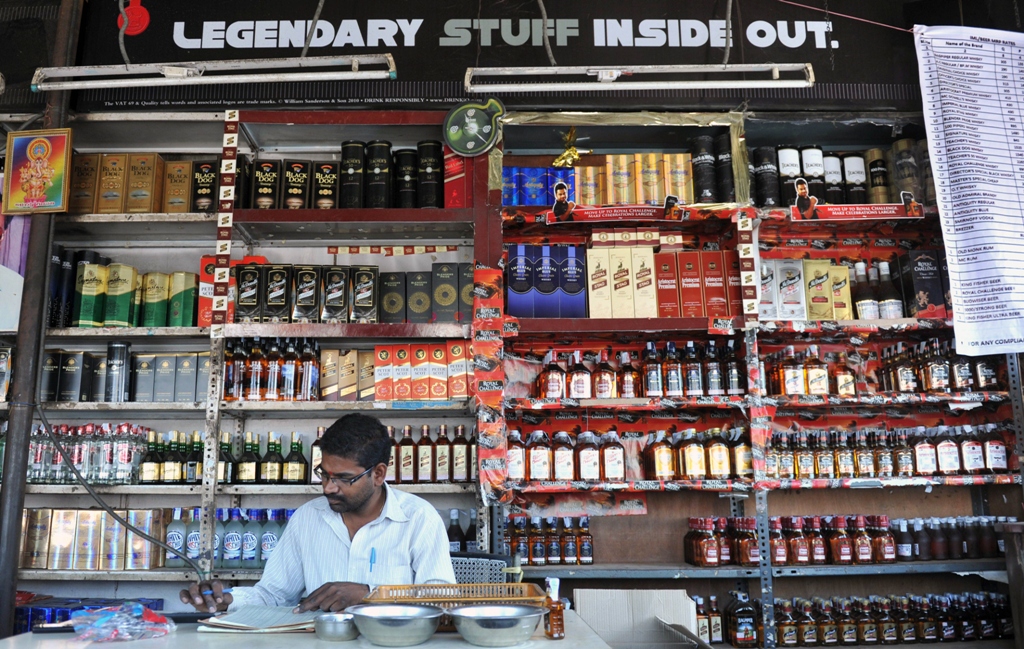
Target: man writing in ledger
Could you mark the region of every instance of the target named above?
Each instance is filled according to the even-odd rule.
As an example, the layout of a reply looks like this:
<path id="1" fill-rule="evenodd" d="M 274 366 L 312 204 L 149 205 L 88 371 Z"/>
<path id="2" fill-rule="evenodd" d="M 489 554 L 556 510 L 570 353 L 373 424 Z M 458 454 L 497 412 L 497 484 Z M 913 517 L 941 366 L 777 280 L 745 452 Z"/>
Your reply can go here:
<path id="1" fill-rule="evenodd" d="M 221 611 L 245 605 L 295 606 L 295 613 L 314 610 L 339 611 L 360 602 L 374 586 L 390 584 L 455 583 L 446 530 L 440 516 L 430 504 L 416 496 L 392 489 L 384 482 L 392 447 L 385 427 L 375 417 L 351 413 L 333 423 L 321 439 L 322 461 L 317 471 L 321 478 L 324 497 L 313 500 L 296 510 L 265 567 L 262 579 L 254 587 L 237 587 L 227 594 L 219 581 L 202 582 L 180 592 L 181 602 L 192 604 L 198 611 Z"/>

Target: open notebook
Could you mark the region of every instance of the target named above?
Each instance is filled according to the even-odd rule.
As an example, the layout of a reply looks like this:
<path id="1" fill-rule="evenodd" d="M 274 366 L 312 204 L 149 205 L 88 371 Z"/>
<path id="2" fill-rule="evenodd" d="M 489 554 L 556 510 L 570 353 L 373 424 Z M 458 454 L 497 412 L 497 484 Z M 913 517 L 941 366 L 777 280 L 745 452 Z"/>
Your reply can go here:
<path id="1" fill-rule="evenodd" d="M 263 633 L 308 632 L 314 631 L 314 620 L 322 611 L 312 611 L 304 613 L 293 613 L 293 607 L 276 607 L 249 605 L 222 616 L 201 620 L 198 630 L 204 632 Z"/>

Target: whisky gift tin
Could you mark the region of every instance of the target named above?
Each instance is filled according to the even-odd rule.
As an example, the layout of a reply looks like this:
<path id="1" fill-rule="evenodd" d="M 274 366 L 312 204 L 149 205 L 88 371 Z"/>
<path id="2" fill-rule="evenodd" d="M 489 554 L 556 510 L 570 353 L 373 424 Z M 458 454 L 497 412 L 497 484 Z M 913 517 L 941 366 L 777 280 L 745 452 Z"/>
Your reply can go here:
<path id="1" fill-rule="evenodd" d="M 339 171 L 340 197 L 340 208 L 362 208 L 364 203 L 363 196 L 363 181 L 366 145 L 360 141 L 346 141 L 342 143 L 341 158 L 341 163 Z"/>
<path id="2" fill-rule="evenodd" d="M 403 149 L 394 152 L 395 184 L 395 208 L 417 208 L 418 158 L 417 151 L 410 149 Z"/>
<path id="3" fill-rule="evenodd" d="M 365 208 L 389 208 L 392 204 L 392 169 L 391 143 L 383 140 L 369 142 L 366 146 L 366 161 L 364 177 L 365 191 Z"/>
<path id="4" fill-rule="evenodd" d="M 440 141 L 422 141 L 417 144 L 418 163 L 417 186 L 417 205 L 421 208 L 439 208 L 443 206 L 442 188 L 443 184 L 443 148 Z"/>

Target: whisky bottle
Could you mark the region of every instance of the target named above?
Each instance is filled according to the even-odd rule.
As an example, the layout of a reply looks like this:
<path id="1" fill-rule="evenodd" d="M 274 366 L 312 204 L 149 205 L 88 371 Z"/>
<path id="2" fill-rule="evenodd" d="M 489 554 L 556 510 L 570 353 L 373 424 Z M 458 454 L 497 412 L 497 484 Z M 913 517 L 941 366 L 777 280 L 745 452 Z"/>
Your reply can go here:
<path id="1" fill-rule="evenodd" d="M 508 480 L 512 482 L 521 482 L 526 480 L 526 456 L 525 449 L 519 430 L 510 430 L 508 436 L 506 444 L 506 463 Z M 411 430 L 411 426 L 405 428 Z"/>
<path id="2" fill-rule="evenodd" d="M 619 440 L 618 431 L 612 430 L 605 435 L 600 449 L 602 480 L 606 482 L 621 482 L 625 480 L 625 453 L 624 448 Z"/>
<path id="3" fill-rule="evenodd" d="M 265 395 L 266 383 L 267 362 L 262 350 L 259 337 L 254 337 L 252 343 L 249 354 L 245 361 L 245 398 L 249 401 L 262 401 Z"/>
<path id="4" fill-rule="evenodd" d="M 903 301 L 901 296 L 895 287 L 891 279 L 889 262 L 878 262 L 879 280 L 879 285 L 877 293 L 879 316 L 882 319 L 898 319 L 904 317 Z"/>
<path id="5" fill-rule="evenodd" d="M 448 435 L 447 424 L 440 424 L 438 432 L 438 437 L 435 443 L 434 462 L 434 481 L 440 483 L 448 483 L 452 481 L 452 445 Z"/>
<path id="6" fill-rule="evenodd" d="M 662 363 L 654 342 L 647 342 L 643 363 L 644 396 L 654 398 L 665 397 L 664 384 L 664 375 Z"/>
<path id="7" fill-rule="evenodd" d="M 727 442 L 722 435 L 721 429 L 717 428 L 711 428 L 707 434 L 707 441 L 705 445 L 707 456 L 707 466 L 709 477 L 713 479 L 725 480 L 730 478 L 732 472 L 730 458 L 730 450 Z"/>
<path id="8" fill-rule="evenodd" d="M 600 354 L 600 358 L 598 366 L 592 375 L 593 381 L 592 397 L 596 399 L 613 399 L 618 397 L 618 389 L 616 373 L 614 369 L 610 364 L 608 360 L 608 350 L 602 350 Z"/>
<path id="9" fill-rule="evenodd" d="M 179 443 L 180 435 L 176 430 L 169 433 L 169 447 L 163 458 L 162 479 L 162 483 L 167 484 L 181 484 L 184 480 L 184 467 L 185 459 L 183 454 L 179 450 Z M 184 444 L 183 438 L 180 443 Z"/>
<path id="10" fill-rule="evenodd" d="M 784 351 L 785 359 L 780 366 L 780 382 L 784 395 L 801 395 L 806 394 L 806 378 L 804 365 L 797 360 L 795 350 L 793 346 L 787 346 Z"/>
<path id="11" fill-rule="evenodd" d="M 854 452 L 848 445 L 848 433 L 844 430 L 840 430 L 836 435 L 834 453 L 835 457 L 836 473 L 839 478 L 852 478 L 856 476 L 856 464 Z"/>
<path id="12" fill-rule="evenodd" d="M 640 398 L 643 388 L 643 380 L 640 373 L 634 366 L 629 352 L 624 351 L 619 354 L 619 360 L 620 366 L 618 374 L 618 394 L 619 398 L 629 399 Z"/>
<path id="13" fill-rule="evenodd" d="M 322 425 L 317 428 L 316 438 L 311 445 L 310 468 L 310 484 L 320 484 L 321 480 L 317 475 L 316 469 L 320 466 L 322 459 L 322 449 L 321 451 L 322 438 L 326 430 Z M 389 438 L 392 445 L 394 444 L 393 429 L 388 426 L 389 434 Z M 391 465 L 393 465 L 393 447 L 392 449 Z M 257 452 L 258 450 L 258 442 L 257 444 Z"/>
<path id="14" fill-rule="evenodd" d="M 795 439 L 794 460 L 796 479 L 814 479 L 816 475 L 815 468 L 816 463 L 814 452 L 810 449 L 808 435 L 805 430 L 799 430 L 794 434 Z"/>
<path id="15" fill-rule="evenodd" d="M 556 356 L 553 350 L 549 350 L 545 357 L 544 368 L 538 377 L 538 393 L 541 398 L 548 399 L 562 399 L 566 397 L 567 392 L 566 388 L 567 374 L 556 361 Z"/>
<path id="16" fill-rule="evenodd" d="M 184 482 L 187 484 L 198 484 L 202 482 L 203 450 L 203 444 L 199 431 L 193 431 L 191 449 L 186 458 Z"/>
<path id="17" fill-rule="evenodd" d="M 575 462 L 580 480 L 590 483 L 597 483 L 601 481 L 601 455 L 593 433 L 589 431 L 585 431 L 578 436 L 575 451 Z"/>
<path id="18" fill-rule="evenodd" d="M 529 438 L 525 449 L 527 461 L 526 466 L 527 471 L 526 480 L 531 481 L 551 481 L 553 476 L 552 465 L 552 450 L 549 444 L 547 434 L 539 430 L 532 433 Z"/>
<path id="19" fill-rule="evenodd" d="M 455 431 L 455 437 L 451 444 L 452 482 L 459 483 L 464 483 L 469 481 L 469 475 L 468 471 L 469 463 L 469 443 L 465 436 L 465 425 L 457 425 Z"/>
<path id="20" fill-rule="evenodd" d="M 280 451 L 280 441 L 272 431 L 268 435 L 267 452 L 263 457 L 259 464 L 260 476 L 260 482 L 264 484 L 277 484 L 282 482 L 283 478 L 283 471 L 284 459 Z"/>
<path id="21" fill-rule="evenodd" d="M 961 461 L 959 447 L 952 435 L 949 426 L 941 425 L 937 427 L 937 435 L 935 447 L 938 465 L 938 472 L 943 475 L 956 475 L 960 473 L 961 467 Z"/>
<path id="22" fill-rule="evenodd" d="M 647 479 L 664 480 L 673 480 L 676 474 L 675 455 L 674 449 L 666 440 L 666 431 L 658 430 L 655 434 L 655 441 L 645 449 L 647 474 Z"/>
<path id="23" fill-rule="evenodd" d="M 582 352 L 578 350 L 573 352 L 572 359 L 572 364 L 568 372 L 567 381 L 567 394 L 568 398 L 577 399 L 590 399 L 592 396 L 592 379 L 590 370 L 584 364 L 582 358 Z"/>
<path id="24" fill-rule="evenodd" d="M 688 341 L 686 347 L 684 358 L 684 392 L 686 397 L 699 397 L 705 395 L 704 374 L 704 363 L 702 362 L 701 353 L 693 341 Z"/>
<path id="25" fill-rule="evenodd" d="M 303 454 L 301 438 L 298 433 L 293 431 L 291 435 L 291 449 L 289 454 L 285 459 L 282 469 L 284 484 L 307 484 L 308 464 Z"/>
<path id="26" fill-rule="evenodd" d="M 836 479 L 836 473 L 835 458 L 833 452 L 828 443 L 828 432 L 824 430 L 818 430 L 814 437 L 814 471 L 818 478 L 829 479 Z"/>
<path id="27" fill-rule="evenodd" d="M 429 425 L 422 425 L 419 439 L 416 448 L 416 468 L 415 483 L 430 483 L 435 482 L 435 477 L 434 473 L 435 465 L 435 446 L 432 440 Z"/>
<path id="28" fill-rule="evenodd" d="M 266 356 L 266 388 L 264 392 L 264 400 L 271 401 L 277 401 L 282 400 L 283 385 L 282 376 L 282 355 L 280 351 L 280 344 L 279 339 L 274 339 L 270 344 L 270 348 Z"/>
<path id="29" fill-rule="evenodd" d="M 710 340 L 705 348 L 703 364 L 704 368 L 705 388 L 707 396 L 721 396 L 726 394 L 726 384 L 727 382 L 726 373 L 721 356 L 723 354 L 717 348 L 714 340 Z"/>
<path id="30" fill-rule="evenodd" d="M 223 400 L 229 402 L 239 400 L 237 388 L 241 381 L 236 381 L 235 376 L 234 353 L 234 341 L 228 339 L 225 344 L 223 386 Z"/>
<path id="31" fill-rule="evenodd" d="M 236 483 L 241 484 L 256 484 L 258 481 L 259 457 L 253 450 L 253 433 L 250 431 L 246 431 L 243 452 L 238 459 L 236 466 Z"/>
<path id="32" fill-rule="evenodd" d="M 807 357 L 804 363 L 804 371 L 806 379 L 806 394 L 823 395 L 829 395 L 830 383 L 828 367 L 820 358 L 819 349 L 818 345 L 810 345 L 807 350 Z"/>
<path id="33" fill-rule="evenodd" d="M 139 484 L 154 484 L 162 482 L 162 475 L 163 461 L 157 450 L 156 437 L 156 433 L 151 430 L 148 433 L 147 448 L 146 452 L 143 456 L 139 468 Z"/>
<path id="34" fill-rule="evenodd" d="M 575 453 L 568 433 L 564 431 L 555 432 L 552 445 L 553 469 L 553 479 L 557 481 L 571 481 L 577 479 L 577 474 L 575 468 Z"/>
<path id="35" fill-rule="evenodd" d="M 299 373 L 299 356 L 296 350 L 294 338 L 286 338 L 285 351 L 280 361 L 281 367 L 281 379 L 280 400 L 285 401 L 295 401 L 298 396 L 299 390 L 299 386 L 297 380 Z"/>
<path id="36" fill-rule="evenodd" d="M 874 291 L 868 282 L 866 262 L 856 262 L 855 267 L 856 283 L 853 289 L 852 299 L 856 308 L 858 320 L 872 320 L 880 318 L 879 303 Z"/>

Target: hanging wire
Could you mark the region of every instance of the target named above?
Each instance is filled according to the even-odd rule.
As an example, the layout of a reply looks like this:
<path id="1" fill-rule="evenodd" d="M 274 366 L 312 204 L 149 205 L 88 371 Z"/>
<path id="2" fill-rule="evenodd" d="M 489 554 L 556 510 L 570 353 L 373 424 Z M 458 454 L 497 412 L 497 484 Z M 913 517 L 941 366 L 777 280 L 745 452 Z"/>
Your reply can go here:
<path id="1" fill-rule="evenodd" d="M 913 30 L 867 19 L 847 14 L 840 13 L 832 11 L 831 15 L 839 16 L 845 18 L 903 32 L 913 33 Z M 810 10 L 820 12 L 826 12 L 821 8 L 795 2 L 791 0 L 776 0 L 777 2 Z"/>
<path id="2" fill-rule="evenodd" d="M 827 27 L 828 51 L 830 59 L 831 70 L 835 71 L 835 61 L 834 50 L 832 46 L 832 40 L 833 27 L 829 10 L 828 0 L 825 0 L 824 5 L 825 19 Z"/>
<path id="3" fill-rule="evenodd" d="M 125 6 L 125 0 L 119 0 L 119 6 L 121 18 L 121 23 L 118 35 L 118 40 L 120 51 L 127 68 L 131 63 L 125 47 L 125 33 L 129 23 L 129 18 Z"/>
<path id="4" fill-rule="evenodd" d="M 326 0 L 319 0 L 318 5 L 316 9 L 310 26 L 308 31 L 303 49 L 299 58 L 305 58 L 311 43 L 320 16 Z"/>
<path id="5" fill-rule="evenodd" d="M 958 0 L 958 4 L 961 24 L 961 26 L 964 26 L 964 20 L 963 7 L 962 0 Z"/>
<path id="6" fill-rule="evenodd" d="M 544 0 L 537 0 L 542 19 L 542 23 L 543 43 L 550 65 L 555 66 L 557 65 L 556 61 L 553 55 L 547 28 L 548 24 L 548 19 Z"/>
<path id="7" fill-rule="evenodd" d="M 726 15 L 725 19 L 726 25 L 726 40 L 725 51 L 722 64 L 723 66 L 728 64 L 731 49 L 732 35 L 732 28 L 731 19 L 733 3 L 733 0 L 728 0 L 726 8 Z"/>

